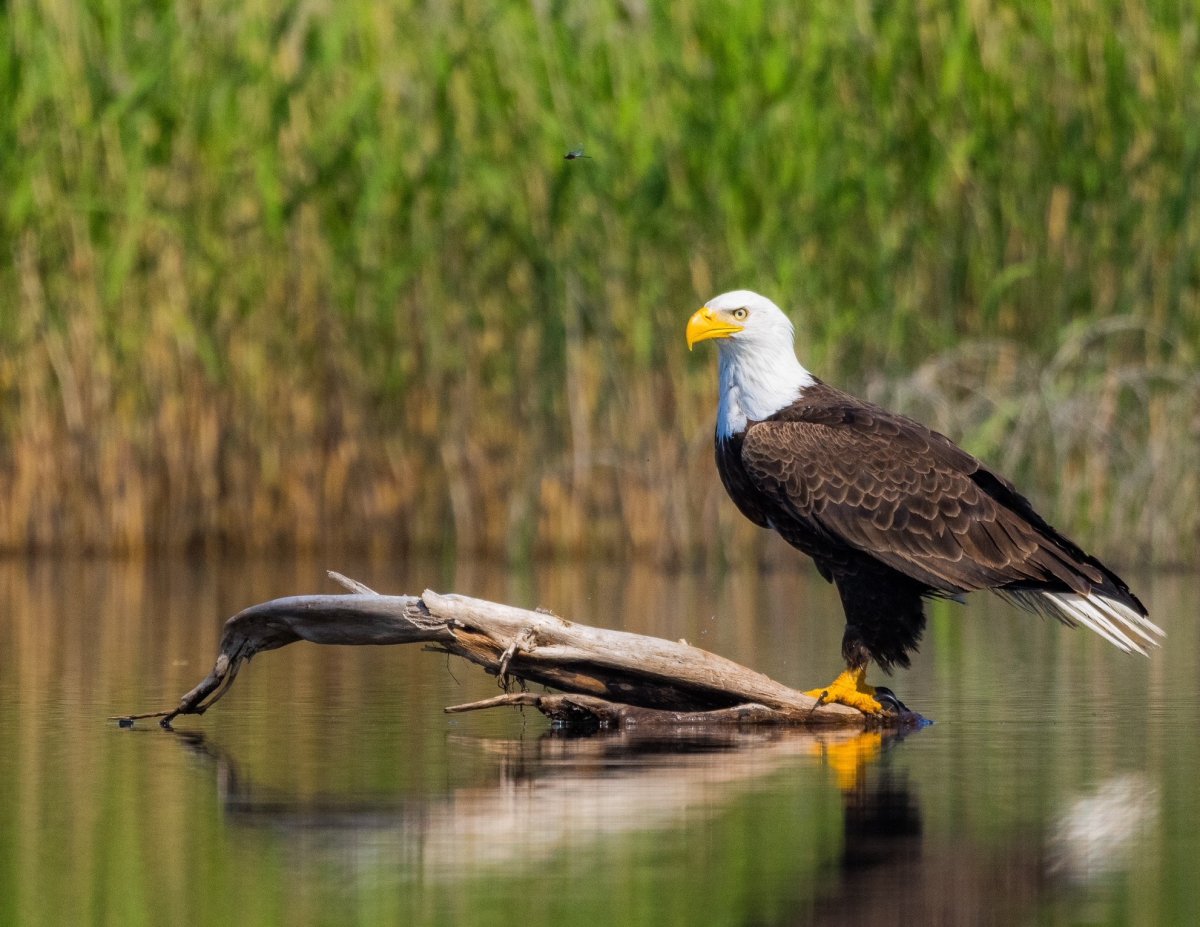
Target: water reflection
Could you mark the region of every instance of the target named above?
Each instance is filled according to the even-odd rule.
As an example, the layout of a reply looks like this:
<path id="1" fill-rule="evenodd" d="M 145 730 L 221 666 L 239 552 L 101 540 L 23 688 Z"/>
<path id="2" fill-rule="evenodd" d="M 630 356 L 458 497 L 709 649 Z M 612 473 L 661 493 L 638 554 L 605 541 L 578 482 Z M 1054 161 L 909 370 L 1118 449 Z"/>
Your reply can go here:
<path id="1" fill-rule="evenodd" d="M 985 598 L 964 608 L 935 606 L 922 655 L 892 683 L 906 701 L 939 723 L 903 738 L 741 731 L 716 736 L 559 738 L 537 716 L 502 713 L 447 717 L 441 707 L 495 694 L 492 679 L 411 648 L 292 647 L 256 658 L 218 709 L 183 726 L 192 737 L 105 725 L 103 717 L 134 707 L 169 703 L 194 684 L 213 659 L 222 619 L 254 600 L 321 589 L 321 563 L 126 564 L 0 561 L 0 848 L 0 924 L 150 923 L 241 924 L 621 924 L 994 923 L 1200 923 L 1195 860 L 1200 857 L 1200 737 L 1200 636 L 1195 577 L 1148 577 L 1137 582 L 1171 636 L 1152 660 L 1130 659 L 1089 637 L 1031 620 Z M 545 567 L 520 577 L 498 569 L 337 563 L 337 567 L 389 592 L 438 587 L 554 610 L 583 622 L 689 639 L 798 686 L 826 676 L 840 636 L 840 610 L 831 588 L 804 573 L 658 574 L 617 566 Z"/>
<path id="2" fill-rule="evenodd" d="M 1146 842 L 1157 820 L 1160 795 L 1143 773 L 1127 773 L 1110 778 L 1094 790 L 1075 799 L 1058 816 L 1052 826 L 1048 844 L 1049 872 L 1075 883 L 1095 883 L 1127 868 L 1133 853 Z"/>
<path id="3" fill-rule="evenodd" d="M 746 800 L 767 795 L 772 803 L 810 804 L 811 816 L 820 821 L 830 807 L 841 809 L 831 828 L 803 827 L 791 837 L 793 852 L 806 840 L 811 856 L 794 855 L 794 872 L 808 889 L 792 897 L 790 909 L 762 923 L 894 925 L 898 923 L 1006 924 L 1026 920 L 1053 899 L 1055 875 L 1077 876 L 1082 858 L 1090 878 L 1098 874 L 1091 853 L 1103 846 L 1117 850 L 1104 872 L 1119 870 L 1131 828 L 1145 827 L 1147 805 L 1129 799 L 1145 785 L 1136 776 L 1120 777 L 1070 805 L 1045 844 L 1032 826 L 992 841 L 925 831 L 921 798 L 901 757 L 907 738 L 923 736 L 890 732 L 691 731 L 674 734 L 604 733 L 580 739 L 552 733 L 522 739 L 453 738 L 459 747 L 487 758 L 491 770 L 486 780 L 433 796 L 287 794 L 244 775 L 231 752 L 200 732 L 174 734 L 179 744 L 210 771 L 227 823 L 237 829 L 268 832 L 287 843 L 290 857 L 308 869 L 328 869 L 360 891 L 379 892 L 381 884 L 465 887 L 542 877 L 568 858 L 604 865 L 614 842 L 630 837 L 704 831 L 706 824 L 732 813 Z"/>
<path id="4" fill-rule="evenodd" d="M 960 924 L 1008 924 L 1026 922 L 1042 900 L 1046 884 L 1036 840 L 1031 833 L 1011 832 L 999 841 L 979 841 L 967 835 L 926 834 L 918 791 L 911 787 L 907 769 L 886 763 L 864 767 L 855 786 L 842 792 L 844 844 L 825 890 L 819 892 L 813 910 L 788 923 L 835 925 Z"/>
<path id="5" fill-rule="evenodd" d="M 222 809 L 232 824 L 305 834 L 305 841 L 337 853 L 371 833 L 370 843 L 379 849 L 381 832 L 389 834 L 397 873 L 414 859 L 420 860 L 420 876 L 465 880 L 493 868 L 534 868 L 567 852 L 585 852 L 589 845 L 626 834 L 667 830 L 728 811 L 729 807 L 770 780 L 801 770 L 827 770 L 847 796 L 846 832 L 863 830 L 889 817 L 870 811 L 902 805 L 909 808 L 920 832 L 916 802 L 885 779 L 885 788 L 867 788 L 866 770 L 905 735 L 892 732 L 791 731 L 786 729 L 713 731 L 697 728 L 677 732 L 607 732 L 580 738 L 549 732 L 540 737 L 516 739 L 453 738 L 458 744 L 489 758 L 495 774 L 489 780 L 422 800 L 399 794 L 348 798 L 337 795 L 288 795 L 262 785 L 241 771 L 233 754 L 200 732 L 171 732 L 191 756 L 202 758 L 211 768 Z"/>

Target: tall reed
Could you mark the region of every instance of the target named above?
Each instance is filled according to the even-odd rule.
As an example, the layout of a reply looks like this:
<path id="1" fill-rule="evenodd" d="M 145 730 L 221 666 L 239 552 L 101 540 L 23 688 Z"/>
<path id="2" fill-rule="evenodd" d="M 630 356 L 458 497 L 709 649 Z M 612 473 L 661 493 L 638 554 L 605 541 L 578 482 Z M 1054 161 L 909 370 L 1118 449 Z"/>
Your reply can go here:
<path id="1" fill-rule="evenodd" d="M 586 3 L 150 3 L 14 0 L 0 24 L 0 234 L 7 258 L 0 270 L 0 549 L 199 550 L 337 546 L 455 549 L 516 557 L 630 551 L 667 562 L 757 555 L 758 544 L 722 497 L 707 450 L 715 396 L 711 358 L 686 355 L 681 325 L 702 298 L 738 285 L 762 289 L 795 311 L 804 360 L 828 379 L 898 401 L 913 413 L 955 408 L 954 434 L 1013 469 L 1052 517 L 1121 559 L 1195 562 L 1200 532 L 1196 421 L 1200 218 L 1192 207 L 1200 150 L 1196 10 L 1186 4 L 1111 5 L 1088 2 L 865 4 Z M 579 144 L 591 158 L 563 160 Z"/>

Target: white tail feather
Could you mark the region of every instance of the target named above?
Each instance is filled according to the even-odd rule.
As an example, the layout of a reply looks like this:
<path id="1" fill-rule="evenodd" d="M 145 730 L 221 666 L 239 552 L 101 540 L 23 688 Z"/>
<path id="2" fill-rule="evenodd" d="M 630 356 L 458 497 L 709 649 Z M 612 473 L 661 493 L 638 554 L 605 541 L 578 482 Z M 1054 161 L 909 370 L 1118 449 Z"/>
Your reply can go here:
<path id="1" fill-rule="evenodd" d="M 1050 592 L 1039 590 L 998 590 L 1000 595 L 1022 608 L 1056 618 L 1070 626 L 1084 625 L 1124 652 L 1135 652 L 1147 655 L 1146 644 L 1158 646 L 1158 637 L 1165 637 L 1165 632 L 1146 617 L 1139 614 L 1127 605 L 1096 593 L 1088 595 L 1066 592 Z"/>

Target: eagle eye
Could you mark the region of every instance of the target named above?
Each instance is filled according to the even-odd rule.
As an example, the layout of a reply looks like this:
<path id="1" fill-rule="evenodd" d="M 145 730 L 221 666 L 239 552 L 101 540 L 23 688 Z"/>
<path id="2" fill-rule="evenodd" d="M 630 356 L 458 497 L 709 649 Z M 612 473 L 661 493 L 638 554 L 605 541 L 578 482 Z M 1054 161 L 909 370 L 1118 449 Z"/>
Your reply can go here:
<path id="1" fill-rule="evenodd" d="M 748 310 L 744 307 L 740 307 L 733 310 L 731 314 L 735 320 L 742 321 L 746 319 L 748 315 Z"/>

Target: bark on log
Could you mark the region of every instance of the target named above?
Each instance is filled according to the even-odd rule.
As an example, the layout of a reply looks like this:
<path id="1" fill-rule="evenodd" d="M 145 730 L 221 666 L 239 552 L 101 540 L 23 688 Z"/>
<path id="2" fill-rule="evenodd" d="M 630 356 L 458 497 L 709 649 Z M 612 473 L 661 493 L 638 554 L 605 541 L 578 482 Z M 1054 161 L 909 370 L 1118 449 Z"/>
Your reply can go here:
<path id="1" fill-rule="evenodd" d="M 601 727 L 713 724 L 781 723 L 811 726 L 860 727 L 911 722 L 895 715 L 871 720 L 853 708 L 823 703 L 753 670 L 685 643 L 577 624 L 547 612 L 532 611 L 459 595 L 443 595 L 428 590 L 420 596 L 384 596 L 353 580 L 331 573 L 333 578 L 354 591 L 350 594 L 289 596 L 252 606 L 227 620 L 214 669 L 171 710 L 118 718 L 125 725 L 139 718 L 157 717 L 165 728 L 179 715 L 203 714 L 228 691 L 242 665 L 256 654 L 303 640 L 321 644 L 427 644 L 429 649 L 463 657 L 499 677 L 507 690 L 510 682 L 540 684 L 562 691 L 563 695 L 515 692 L 446 711 L 462 711 L 506 705 L 532 705 L 562 725 Z"/>

